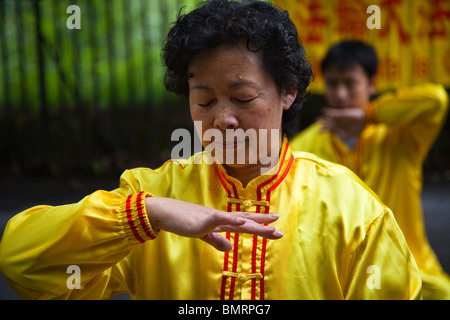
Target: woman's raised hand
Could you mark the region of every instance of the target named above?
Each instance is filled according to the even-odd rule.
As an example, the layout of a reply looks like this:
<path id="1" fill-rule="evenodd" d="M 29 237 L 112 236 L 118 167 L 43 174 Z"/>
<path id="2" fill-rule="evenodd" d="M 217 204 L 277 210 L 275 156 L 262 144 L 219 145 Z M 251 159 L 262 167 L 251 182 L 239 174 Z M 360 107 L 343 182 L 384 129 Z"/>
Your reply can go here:
<path id="1" fill-rule="evenodd" d="M 147 214 L 154 229 L 159 229 L 186 237 L 199 238 L 221 251 L 227 251 L 231 250 L 232 246 L 231 242 L 225 237 L 217 232 L 250 233 L 270 239 L 280 239 L 284 234 L 280 231 L 276 230 L 274 226 L 265 226 L 262 224 L 269 224 L 275 221 L 279 218 L 279 214 L 269 214 L 238 212 L 226 212 L 203 206 L 179 200 L 169 198 L 153 197 L 146 197 L 146 204 Z"/>

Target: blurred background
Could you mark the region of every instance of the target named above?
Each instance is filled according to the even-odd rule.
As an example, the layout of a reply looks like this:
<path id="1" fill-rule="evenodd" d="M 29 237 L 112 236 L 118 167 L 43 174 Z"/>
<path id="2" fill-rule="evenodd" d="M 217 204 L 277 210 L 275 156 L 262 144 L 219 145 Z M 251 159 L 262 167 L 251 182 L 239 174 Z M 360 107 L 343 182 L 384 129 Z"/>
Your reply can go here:
<path id="1" fill-rule="evenodd" d="M 189 0 L 0 0 L 0 237 L 8 220 L 17 213 L 36 204 L 56 205 L 78 201 L 87 194 L 99 189 L 111 190 L 118 186 L 119 176 L 125 169 L 141 166 L 156 168 L 169 158 L 174 143 L 170 138 L 172 131 L 178 128 L 186 128 L 194 133 L 187 101 L 166 91 L 163 84 L 164 70 L 161 60 L 161 50 L 166 34 L 181 8 L 188 13 L 199 1 Z M 299 33 L 315 72 L 315 79 L 310 88 L 311 93 L 300 115 L 300 130 L 312 123 L 324 104 L 322 79 L 317 67 L 329 46 L 341 39 L 361 39 L 374 45 L 380 58 L 378 81 L 379 93 L 402 86 L 430 81 L 440 83 L 450 90 L 450 0 L 444 0 L 274 0 L 275 4 L 287 10 L 298 27 Z M 424 165 L 424 186 L 423 195 L 424 217 L 430 242 L 446 271 L 450 272 L 450 158 L 450 121 L 447 121 Z M 374 3 L 381 8 L 381 29 L 368 29 L 366 8 Z M 74 13 L 66 10 L 73 4 L 80 8 L 80 29 L 69 29 L 67 25 Z M 0 299 L 16 299 L 16 296 L 0 276 Z"/>

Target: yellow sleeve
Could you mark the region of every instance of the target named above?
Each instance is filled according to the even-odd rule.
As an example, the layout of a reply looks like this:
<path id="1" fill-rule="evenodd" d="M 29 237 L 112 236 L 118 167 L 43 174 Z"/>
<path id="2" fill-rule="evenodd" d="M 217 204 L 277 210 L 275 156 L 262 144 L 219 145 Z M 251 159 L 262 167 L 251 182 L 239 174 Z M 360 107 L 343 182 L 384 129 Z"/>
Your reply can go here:
<path id="1" fill-rule="evenodd" d="M 366 108 L 367 119 L 373 123 L 382 123 L 392 127 L 399 128 L 403 133 L 403 143 L 407 144 L 417 155 L 417 151 L 422 156 L 426 155 L 442 127 L 445 121 L 448 108 L 448 95 L 442 85 L 428 83 L 416 86 L 399 88 L 395 94 L 386 94 L 377 99 Z"/>
<path id="2" fill-rule="evenodd" d="M 126 291 L 127 281 L 125 274 L 129 274 L 126 269 L 128 264 L 122 262 L 136 245 L 154 238 L 156 234 L 149 223 L 145 207 L 145 197 L 152 195 L 146 192 L 139 192 L 137 183 L 128 171 L 122 177 L 120 188 L 112 192 L 97 191 L 75 204 L 54 207 L 48 206 L 36 206 L 17 215 L 8 222 L 0 246 L 0 270 L 9 284 L 22 299 L 107 299 L 118 293 Z M 68 266 L 79 267 L 81 290 L 69 288 L 68 280 L 72 273 Z"/>
<path id="3" fill-rule="evenodd" d="M 422 299 L 421 291 L 422 287 L 422 280 L 416 263 L 407 245 L 403 235 L 394 218 L 391 211 L 386 209 L 370 226 L 362 242 L 351 255 L 350 259 L 348 279 L 345 289 L 344 295 L 346 299 L 379 299 L 383 300 L 416 299 Z"/>

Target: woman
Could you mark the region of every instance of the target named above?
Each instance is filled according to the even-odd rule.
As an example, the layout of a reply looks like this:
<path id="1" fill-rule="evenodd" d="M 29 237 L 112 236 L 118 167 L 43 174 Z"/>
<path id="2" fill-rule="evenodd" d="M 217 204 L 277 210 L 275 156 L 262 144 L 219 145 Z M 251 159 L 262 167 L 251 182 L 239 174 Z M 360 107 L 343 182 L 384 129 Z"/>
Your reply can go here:
<path id="1" fill-rule="evenodd" d="M 180 16 L 169 33 L 163 59 L 167 65 L 166 86 L 170 90 L 188 97 L 192 119 L 202 124 L 201 138 L 210 128 L 222 133 L 213 156 L 222 151 L 223 158 L 212 164 L 202 161 L 204 153 L 195 154 L 189 161 L 169 161 L 157 170 L 135 169 L 124 172 L 119 188 L 111 192 L 97 191 L 75 204 L 58 207 L 39 206 L 22 212 L 9 222 L 0 246 L 0 268 L 12 287 L 24 298 L 106 299 L 125 291 L 134 299 L 401 299 L 420 298 L 421 280 L 413 258 L 391 213 L 349 170 L 303 153 L 292 153 L 285 137 L 294 133 L 292 120 L 300 107 L 311 77 L 311 70 L 297 37 L 297 31 L 286 13 L 265 2 L 238 3 L 221 0 L 209 2 L 188 14 Z M 261 175 L 263 164 L 258 156 L 256 163 L 235 161 L 233 154 L 249 136 L 238 136 L 238 141 L 225 139 L 227 130 L 246 130 L 255 129 L 258 146 L 266 146 L 270 155 L 277 154 L 278 162 Z M 68 265 L 79 266 L 81 289 L 66 285 Z M 212 142 L 204 138 L 203 144 L 207 149 Z M 246 145 L 247 156 L 253 151 Z M 271 134 L 260 134 L 267 129 Z"/>

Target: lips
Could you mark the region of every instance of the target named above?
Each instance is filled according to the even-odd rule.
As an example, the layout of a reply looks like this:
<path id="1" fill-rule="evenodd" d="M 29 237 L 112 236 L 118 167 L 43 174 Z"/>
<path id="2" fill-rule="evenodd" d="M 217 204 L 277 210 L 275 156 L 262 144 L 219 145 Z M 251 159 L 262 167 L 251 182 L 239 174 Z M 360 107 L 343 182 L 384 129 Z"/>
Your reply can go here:
<path id="1" fill-rule="evenodd" d="M 217 144 L 221 146 L 222 146 L 223 149 L 235 149 L 239 147 L 244 143 L 245 143 L 245 140 L 240 140 L 238 141 L 229 142 L 227 143 L 226 141 L 220 142 L 218 140 Z"/>

